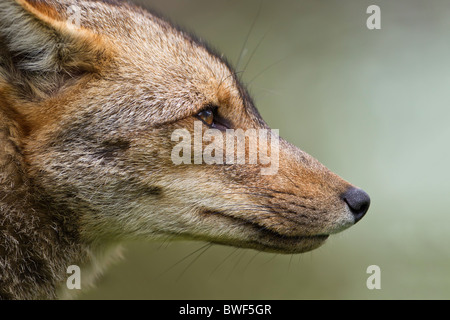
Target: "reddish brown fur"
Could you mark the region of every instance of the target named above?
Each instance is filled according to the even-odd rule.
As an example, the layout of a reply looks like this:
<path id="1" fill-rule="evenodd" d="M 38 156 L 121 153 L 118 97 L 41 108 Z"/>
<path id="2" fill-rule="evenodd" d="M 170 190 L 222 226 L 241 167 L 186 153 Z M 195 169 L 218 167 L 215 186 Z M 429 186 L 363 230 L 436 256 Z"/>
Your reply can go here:
<path id="1" fill-rule="evenodd" d="M 197 114 L 208 106 L 218 106 L 218 117 L 226 120 L 231 128 L 268 128 L 233 71 L 224 61 L 194 38 L 144 10 L 129 5 L 113 6 L 100 2 L 69 0 L 60 1 L 6 0 L 0 5 L 0 54 L 0 163 L 0 263 L 3 275 L 0 279 L 0 298 L 56 298 L 58 287 L 64 283 L 66 267 L 74 263 L 87 268 L 99 264 L 107 249 L 127 239 L 194 239 L 267 251 L 298 253 L 311 250 L 321 245 L 329 234 L 341 231 L 353 224 L 354 220 L 341 196 L 352 186 L 327 169 L 316 160 L 284 140 L 280 139 L 280 165 L 278 174 L 265 176 L 260 173 L 261 165 L 175 165 L 170 158 L 171 151 L 177 143 L 170 139 L 174 130 L 185 128 L 192 133 Z M 67 25 L 67 8 L 73 4 L 79 6 L 84 14 L 80 28 Z"/>

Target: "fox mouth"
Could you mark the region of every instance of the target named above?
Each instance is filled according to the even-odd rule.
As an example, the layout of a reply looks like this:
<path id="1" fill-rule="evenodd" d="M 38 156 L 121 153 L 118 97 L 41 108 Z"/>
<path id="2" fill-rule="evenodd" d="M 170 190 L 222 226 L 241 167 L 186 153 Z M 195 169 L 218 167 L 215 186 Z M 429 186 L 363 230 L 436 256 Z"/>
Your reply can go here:
<path id="1" fill-rule="evenodd" d="M 230 245 L 237 247 L 254 249 L 261 251 L 277 253 L 283 253 L 287 254 L 302 253 L 313 250 L 321 246 L 329 238 L 329 234 L 306 235 L 286 235 L 273 230 L 259 224 L 257 222 L 249 221 L 245 219 L 229 215 L 224 212 L 218 211 L 205 211 L 202 213 L 230 220 L 231 219 L 235 225 L 237 224 L 241 227 L 245 227 L 248 231 L 248 239 L 244 240 L 238 239 L 210 240 L 211 243 Z"/>

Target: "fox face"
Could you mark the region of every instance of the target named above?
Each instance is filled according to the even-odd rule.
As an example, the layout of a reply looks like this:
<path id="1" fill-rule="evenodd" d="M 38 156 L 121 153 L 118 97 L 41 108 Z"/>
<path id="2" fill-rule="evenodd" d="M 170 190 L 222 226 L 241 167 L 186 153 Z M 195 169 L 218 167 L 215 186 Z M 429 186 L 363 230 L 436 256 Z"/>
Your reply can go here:
<path id="1" fill-rule="evenodd" d="M 21 151 L 24 163 L 24 172 L 35 195 L 37 206 L 64 223 L 80 242 L 95 243 L 139 239 L 189 239 L 272 252 L 299 253 L 318 248 L 331 235 L 352 226 L 364 216 L 368 209 L 370 200 L 368 195 L 330 171 L 314 158 L 277 136 L 278 150 L 269 152 L 277 152 L 278 165 L 276 174 L 264 175 L 261 171 L 265 164 L 240 164 L 225 160 L 223 164 L 191 163 L 174 164 L 172 155 L 180 140 L 173 139 L 173 133 L 180 129 L 193 137 L 199 128 L 201 137 L 210 129 L 216 129 L 225 142 L 227 130 L 270 130 L 258 112 L 251 98 L 230 65 L 201 41 L 147 11 L 128 5 L 114 5 L 96 1 L 71 0 L 57 1 L 7 0 L 0 3 L 2 54 L 0 84 L 1 108 L 15 111 L 11 117 L 20 127 Z M 246 159 L 252 156 L 251 148 L 245 147 Z M 79 23 L 74 25 L 72 15 L 77 12 Z"/>

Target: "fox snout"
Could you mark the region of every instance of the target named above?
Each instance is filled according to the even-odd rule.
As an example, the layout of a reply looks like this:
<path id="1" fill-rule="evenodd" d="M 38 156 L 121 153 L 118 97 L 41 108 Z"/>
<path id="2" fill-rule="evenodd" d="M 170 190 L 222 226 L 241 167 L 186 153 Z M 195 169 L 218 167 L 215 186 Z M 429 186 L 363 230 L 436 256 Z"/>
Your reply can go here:
<path id="1" fill-rule="evenodd" d="M 367 193 L 347 182 L 332 172 L 311 156 L 285 141 L 281 138 L 280 161 L 280 167 L 278 173 L 272 176 L 263 176 L 256 174 L 241 173 L 245 176 L 238 180 L 240 185 L 230 187 L 223 181 L 222 194 L 240 194 L 234 197 L 234 202 L 232 210 L 217 201 L 218 195 L 211 211 L 215 222 L 219 223 L 222 216 L 235 221 L 229 221 L 235 228 L 239 227 L 239 232 L 231 231 L 236 239 L 233 244 L 239 246 L 255 248 L 259 250 L 286 253 L 300 253 L 314 249 L 322 245 L 329 235 L 343 231 L 361 220 L 368 210 L 370 203 L 370 198 Z M 228 228 L 224 227 L 221 230 L 222 236 Z M 236 180 L 236 176 L 232 176 L 232 180 Z"/>

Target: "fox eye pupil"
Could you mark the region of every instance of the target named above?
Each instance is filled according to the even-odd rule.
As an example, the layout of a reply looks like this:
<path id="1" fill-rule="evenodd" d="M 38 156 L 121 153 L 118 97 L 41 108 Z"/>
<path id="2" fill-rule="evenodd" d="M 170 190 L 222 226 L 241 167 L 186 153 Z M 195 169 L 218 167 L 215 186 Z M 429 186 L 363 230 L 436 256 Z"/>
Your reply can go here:
<path id="1" fill-rule="evenodd" d="M 214 123 L 214 112 L 211 110 L 204 110 L 197 114 L 197 117 L 201 120 L 206 124 L 210 126 L 212 126 Z"/>

